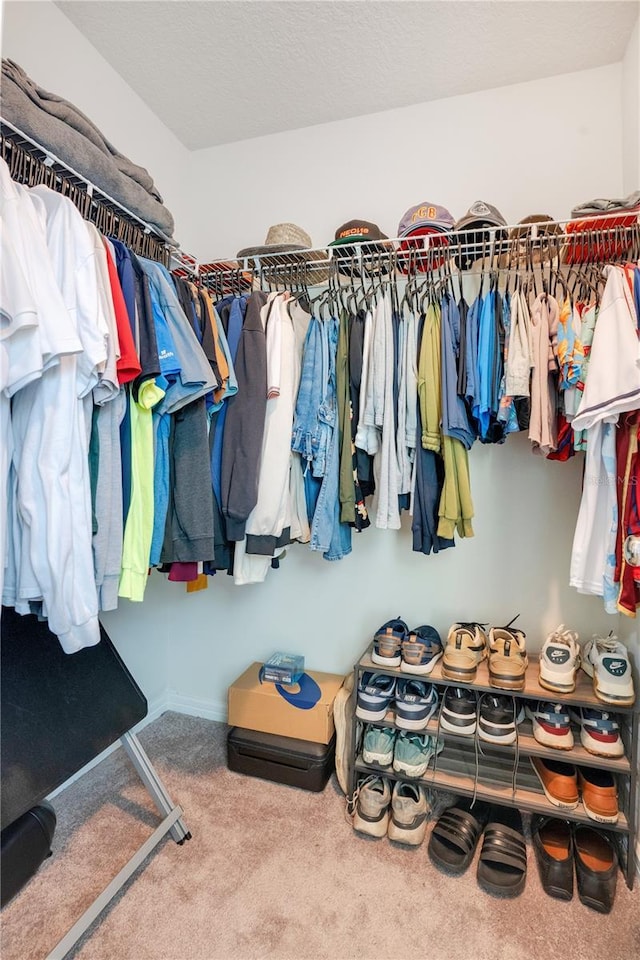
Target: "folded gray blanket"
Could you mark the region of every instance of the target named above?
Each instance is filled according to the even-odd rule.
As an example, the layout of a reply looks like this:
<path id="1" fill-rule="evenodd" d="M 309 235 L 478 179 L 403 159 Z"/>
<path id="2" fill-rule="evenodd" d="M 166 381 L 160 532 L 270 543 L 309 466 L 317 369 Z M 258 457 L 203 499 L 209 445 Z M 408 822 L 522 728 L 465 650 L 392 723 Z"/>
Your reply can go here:
<path id="1" fill-rule="evenodd" d="M 174 221 L 146 169 L 133 163 L 106 140 L 100 131 L 77 107 L 65 100 L 38 87 L 18 65 L 9 60 L 2 59 L 2 83 L 0 89 L 0 111 L 3 118 L 13 124 L 116 200 L 168 237 L 173 235 Z"/>
<path id="2" fill-rule="evenodd" d="M 623 212 L 626 210 L 632 210 L 640 204 L 640 191 L 636 191 L 625 198 L 601 199 L 600 198 L 585 202 L 573 208 L 571 212 L 572 218 L 589 214 Z"/>

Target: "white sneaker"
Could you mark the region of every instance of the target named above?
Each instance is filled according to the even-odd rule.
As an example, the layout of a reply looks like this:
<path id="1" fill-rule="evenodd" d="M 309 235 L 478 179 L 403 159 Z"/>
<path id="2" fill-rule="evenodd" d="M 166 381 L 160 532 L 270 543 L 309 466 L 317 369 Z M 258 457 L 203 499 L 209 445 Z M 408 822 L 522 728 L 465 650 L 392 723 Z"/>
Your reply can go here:
<path id="1" fill-rule="evenodd" d="M 582 654 L 582 667 L 593 680 L 593 688 L 598 699 L 606 703 L 622 706 L 632 706 L 635 701 L 634 685 L 628 651 L 615 635 L 611 634 L 606 638 L 596 636 L 585 644 Z"/>
<path id="2" fill-rule="evenodd" d="M 400 781 L 396 781 L 392 792 L 391 811 L 391 817 L 388 829 L 388 836 L 390 840 L 409 845 L 418 845 L 422 843 L 426 834 L 427 818 L 430 807 L 428 803 L 424 789 L 418 784 Z"/>
<path id="3" fill-rule="evenodd" d="M 539 684 L 546 689 L 556 692 L 569 693 L 575 690 L 577 670 L 580 664 L 580 648 L 578 642 L 578 634 L 567 629 L 561 624 L 556 630 L 549 634 L 541 650 L 539 661 Z"/>

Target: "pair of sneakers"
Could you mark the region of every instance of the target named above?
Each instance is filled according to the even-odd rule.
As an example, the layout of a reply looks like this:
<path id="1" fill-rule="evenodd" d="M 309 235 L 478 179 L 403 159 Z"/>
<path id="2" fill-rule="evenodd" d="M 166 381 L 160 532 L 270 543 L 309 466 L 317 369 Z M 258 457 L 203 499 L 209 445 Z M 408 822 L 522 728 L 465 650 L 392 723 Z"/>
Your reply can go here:
<path id="1" fill-rule="evenodd" d="M 442 656 L 443 650 L 441 639 L 436 629 L 429 625 L 421 625 L 411 631 L 401 617 L 387 621 L 374 634 L 371 656 L 372 661 L 380 666 L 393 667 L 402 667 L 403 672 L 419 675 L 427 675 L 431 673 Z"/>
<path id="2" fill-rule="evenodd" d="M 371 722 L 383 720 L 389 710 L 395 709 L 395 725 L 404 730 L 422 730 L 426 728 L 439 703 L 438 692 L 434 684 L 412 678 L 396 678 L 386 674 L 365 672 L 361 675 L 356 698 L 356 716 L 360 719 Z"/>
<path id="3" fill-rule="evenodd" d="M 596 697 L 604 703 L 621 706 L 631 706 L 635 701 L 635 696 L 631 666 L 628 651 L 612 632 L 605 638 L 596 635 L 580 649 L 578 634 L 567 629 L 563 624 L 549 634 L 541 650 L 539 665 L 539 683 L 545 689 L 560 693 L 570 693 L 575 690 L 577 671 L 580 666 L 591 679 Z"/>
<path id="4" fill-rule="evenodd" d="M 511 627 L 515 619 L 503 627 L 491 627 L 487 636 L 485 624 L 474 622 L 457 622 L 449 629 L 442 665 L 442 675 L 448 679 L 464 683 L 470 683 L 475 681 L 479 664 L 488 657 L 489 663 L 489 682 L 491 686 L 509 690 L 524 690 L 526 669 L 528 665 L 525 632 Z"/>
<path id="5" fill-rule="evenodd" d="M 517 739 L 517 727 L 524 718 L 523 708 L 520 701 L 510 696 L 487 692 L 479 695 L 472 689 L 461 687 L 448 687 L 444 694 L 439 720 L 440 727 L 448 732 L 463 736 L 477 736 L 481 740 L 488 743 L 503 744 L 514 744 Z"/>
<path id="6" fill-rule="evenodd" d="M 579 726 L 581 744 L 592 755 L 604 757 L 622 757 L 624 752 L 619 723 L 615 716 L 606 711 L 584 707 L 569 707 L 564 704 L 551 701 L 532 701 L 526 708 L 527 714 L 532 721 L 533 736 L 540 744 L 561 750 L 571 750 L 574 745 L 574 735 L 571 722 L 575 722 Z"/>
<path id="7" fill-rule="evenodd" d="M 378 727 L 368 724 L 364 728 L 362 747 L 362 756 L 365 764 L 383 769 L 393 768 L 396 773 L 417 779 L 424 775 L 431 760 L 443 747 L 443 741 L 431 736 L 402 730 L 398 732 L 394 727 Z"/>
<path id="8" fill-rule="evenodd" d="M 388 836 L 390 840 L 407 845 L 417 846 L 423 842 L 425 836 L 428 817 L 431 807 L 426 791 L 420 784 L 396 780 L 392 788 L 388 779 L 378 776 L 371 776 L 360 782 L 356 790 L 353 800 L 352 824 L 355 831 L 377 838 Z"/>

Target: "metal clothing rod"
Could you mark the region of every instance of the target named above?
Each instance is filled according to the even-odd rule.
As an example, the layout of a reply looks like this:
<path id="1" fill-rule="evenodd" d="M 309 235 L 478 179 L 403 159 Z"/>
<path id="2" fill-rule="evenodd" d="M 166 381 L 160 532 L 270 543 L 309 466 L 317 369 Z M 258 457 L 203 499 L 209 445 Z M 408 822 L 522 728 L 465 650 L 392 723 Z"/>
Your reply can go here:
<path id="1" fill-rule="evenodd" d="M 192 837 L 182 819 L 183 809 L 178 805 L 173 804 L 161 779 L 154 768 L 135 734 L 128 732 L 120 738 L 122 745 L 153 800 L 164 819 L 102 892 L 98 896 L 71 928 L 47 956 L 45 960 L 62 960 L 159 843 L 168 833 L 179 845 Z"/>

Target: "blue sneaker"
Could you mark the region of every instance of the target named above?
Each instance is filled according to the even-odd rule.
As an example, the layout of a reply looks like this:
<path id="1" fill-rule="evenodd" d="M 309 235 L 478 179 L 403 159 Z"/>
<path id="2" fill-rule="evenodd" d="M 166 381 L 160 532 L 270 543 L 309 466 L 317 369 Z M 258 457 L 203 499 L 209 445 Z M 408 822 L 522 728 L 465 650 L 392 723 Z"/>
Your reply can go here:
<path id="1" fill-rule="evenodd" d="M 402 643 L 407 639 L 409 632 L 407 625 L 403 620 L 398 618 L 385 622 L 374 634 L 371 658 L 373 662 L 383 666 L 392 667 L 400 666 L 402 658 L 401 653 Z"/>
<path id="2" fill-rule="evenodd" d="M 397 735 L 394 752 L 393 769 L 398 773 L 411 777 L 420 777 L 424 775 L 431 759 L 444 748 L 444 741 L 425 734 L 421 735 L 406 731 L 402 731 Z"/>
<path id="3" fill-rule="evenodd" d="M 395 694 L 396 684 L 395 678 L 382 674 L 364 672 L 361 677 L 357 693 L 356 717 L 369 721 L 378 721 L 383 719 L 389 709 Z"/>
<path id="4" fill-rule="evenodd" d="M 417 679 L 399 679 L 397 682 L 395 700 L 396 724 L 399 728 L 409 730 L 422 730 L 426 728 L 430 719 L 436 711 L 439 701 L 436 686 Z"/>
<path id="5" fill-rule="evenodd" d="M 363 757 L 364 763 L 382 768 L 390 768 L 392 764 L 396 732 L 393 728 L 385 727 L 376 727 L 372 725 L 367 725 L 364 730 L 363 743 Z"/>
<path id="6" fill-rule="evenodd" d="M 409 632 L 407 639 L 402 643 L 401 654 L 403 672 L 419 675 L 426 675 L 430 674 L 443 654 L 443 647 L 440 636 L 433 626 L 422 625 Z"/>

